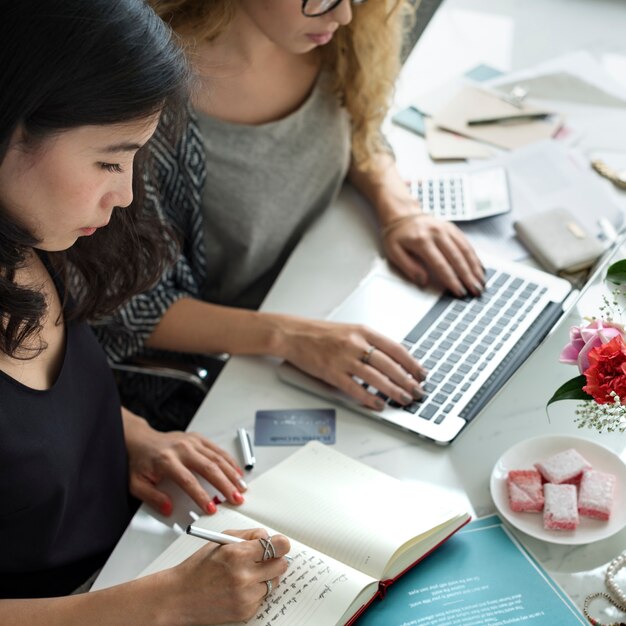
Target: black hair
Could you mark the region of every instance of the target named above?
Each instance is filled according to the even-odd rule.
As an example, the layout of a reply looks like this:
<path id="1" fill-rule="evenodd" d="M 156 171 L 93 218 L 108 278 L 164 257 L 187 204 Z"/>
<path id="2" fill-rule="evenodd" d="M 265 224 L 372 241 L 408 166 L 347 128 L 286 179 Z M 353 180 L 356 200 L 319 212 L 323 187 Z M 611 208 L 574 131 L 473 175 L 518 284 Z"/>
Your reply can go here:
<path id="1" fill-rule="evenodd" d="M 177 45 L 170 30 L 142 0 L 0 0 L 0 168 L 11 141 L 19 128 L 26 144 L 35 145 L 47 137 L 79 126 L 116 124 L 146 119 L 166 108 L 172 116 L 182 110 L 187 98 L 189 74 L 183 53 Z M 134 200 L 129 208 L 115 208 L 109 225 L 88 238 L 81 238 L 68 251 L 49 253 L 50 261 L 67 283 L 71 273 L 77 299 L 68 316 L 77 319 L 94 319 L 111 313 L 133 295 L 149 288 L 160 276 L 175 252 L 170 239 L 165 237 L 162 222 L 143 207 L 143 180 L 147 173 L 147 151 L 144 147 L 135 159 Z M 0 350 L 13 357 L 25 340 L 40 330 L 46 307 L 43 295 L 14 283 L 15 272 L 24 262 L 27 252 L 38 245 L 35 237 L 7 215 L 0 197 Z"/>

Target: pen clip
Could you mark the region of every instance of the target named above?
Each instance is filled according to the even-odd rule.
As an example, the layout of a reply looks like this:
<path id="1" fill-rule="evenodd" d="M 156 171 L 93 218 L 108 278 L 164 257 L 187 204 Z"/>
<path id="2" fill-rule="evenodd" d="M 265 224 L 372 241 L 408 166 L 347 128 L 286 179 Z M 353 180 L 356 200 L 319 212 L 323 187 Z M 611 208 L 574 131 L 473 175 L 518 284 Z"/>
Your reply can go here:
<path id="1" fill-rule="evenodd" d="M 253 456 L 252 451 L 252 444 L 251 440 L 250 435 L 247 431 L 245 431 L 245 435 L 247 442 L 247 448 L 249 452 L 251 457 Z"/>
<path id="2" fill-rule="evenodd" d="M 238 438 L 241 445 L 245 470 L 252 470 L 256 461 L 254 456 L 251 439 L 249 434 L 245 428 L 238 428 Z"/>

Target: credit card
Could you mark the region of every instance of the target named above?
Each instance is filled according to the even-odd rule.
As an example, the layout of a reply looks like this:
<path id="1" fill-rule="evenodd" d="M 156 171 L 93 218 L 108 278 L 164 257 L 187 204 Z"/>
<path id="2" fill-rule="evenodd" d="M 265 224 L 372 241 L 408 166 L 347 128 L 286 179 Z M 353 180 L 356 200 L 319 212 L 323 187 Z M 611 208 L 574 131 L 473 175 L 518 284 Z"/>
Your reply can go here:
<path id="1" fill-rule="evenodd" d="M 303 445 L 314 439 L 325 444 L 335 444 L 335 421 L 336 417 L 334 409 L 288 409 L 286 410 L 260 410 L 256 412 L 255 423 L 255 446 L 276 446 L 285 445 L 294 446 Z"/>

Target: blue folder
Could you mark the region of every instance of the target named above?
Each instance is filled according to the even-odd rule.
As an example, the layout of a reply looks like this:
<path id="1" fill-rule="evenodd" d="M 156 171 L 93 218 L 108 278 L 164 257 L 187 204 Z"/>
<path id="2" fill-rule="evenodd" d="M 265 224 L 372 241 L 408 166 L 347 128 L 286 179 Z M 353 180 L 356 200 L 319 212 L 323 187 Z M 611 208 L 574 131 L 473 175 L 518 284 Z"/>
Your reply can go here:
<path id="1" fill-rule="evenodd" d="M 493 626 L 522 624 L 526 626 L 582 626 L 588 623 L 565 593 L 508 530 L 496 514 L 473 521 L 458 532 L 435 551 L 390 586 L 385 597 L 374 602 L 357 622 L 357 626 Z"/>

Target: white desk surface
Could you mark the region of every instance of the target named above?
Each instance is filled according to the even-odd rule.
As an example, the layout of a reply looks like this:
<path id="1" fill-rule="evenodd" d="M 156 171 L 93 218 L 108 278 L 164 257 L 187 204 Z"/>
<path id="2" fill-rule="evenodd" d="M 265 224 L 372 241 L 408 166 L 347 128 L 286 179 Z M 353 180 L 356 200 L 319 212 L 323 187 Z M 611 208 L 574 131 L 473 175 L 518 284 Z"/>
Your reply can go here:
<path id="1" fill-rule="evenodd" d="M 594 307 L 583 304 L 561 323 L 477 419 L 449 447 L 440 447 L 337 406 L 336 449 L 403 480 L 441 487 L 447 497 L 456 499 L 478 517 L 494 511 L 488 486 L 491 469 L 500 455 L 517 441 L 543 434 L 565 434 L 583 436 L 609 447 L 626 460 L 626 434 L 600 434 L 578 430 L 573 422 L 574 401 L 554 404 L 548 420 L 544 407 L 546 400 L 560 384 L 577 373 L 569 366 L 558 364 L 558 353 L 567 340 L 568 328 Z M 626 4 L 616 0 L 446 0 L 404 69 L 422 68 L 431 79 L 440 65 L 444 75 L 453 65 L 456 74 L 482 61 L 511 70 L 565 51 L 601 42 L 603 46 L 620 43 L 626 18 Z M 319 318 L 325 316 L 353 289 L 379 255 L 378 242 L 370 209 L 350 187 L 345 188 L 336 202 L 303 238 L 266 300 L 263 309 Z M 234 431 L 241 426 L 253 431 L 255 410 L 263 409 L 329 407 L 328 402 L 281 383 L 275 373 L 276 362 L 272 359 L 235 357 L 229 361 L 189 427 L 204 434 L 237 456 Z M 176 511 L 168 520 L 142 506 L 98 578 L 95 589 L 132 579 L 177 536 L 167 525 L 188 523 L 192 502 L 171 487 Z M 587 593 L 603 590 L 604 566 L 626 546 L 626 529 L 611 538 L 590 545 L 573 547 L 545 543 L 517 533 L 580 607 Z M 257 467 L 245 477 L 248 482 L 295 450 L 291 447 L 256 447 Z M 439 42 L 454 35 L 454 47 L 441 49 Z M 494 35 L 488 39 L 478 38 L 480 24 Z M 503 34 L 496 25 L 509 24 Z"/>

